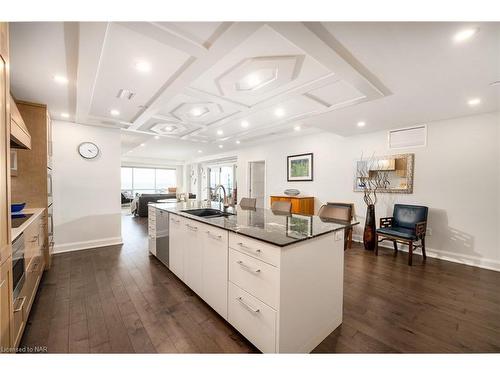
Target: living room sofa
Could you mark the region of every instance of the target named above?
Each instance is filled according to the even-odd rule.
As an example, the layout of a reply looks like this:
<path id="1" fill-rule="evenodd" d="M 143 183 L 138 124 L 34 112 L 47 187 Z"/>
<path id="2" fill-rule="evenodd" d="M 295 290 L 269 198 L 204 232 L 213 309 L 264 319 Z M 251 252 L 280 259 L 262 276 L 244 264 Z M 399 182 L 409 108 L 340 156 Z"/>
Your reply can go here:
<path id="1" fill-rule="evenodd" d="M 148 217 L 148 203 L 153 202 L 157 202 L 158 200 L 169 199 L 176 199 L 176 193 L 169 193 L 167 194 L 142 194 L 138 199 L 138 206 L 136 214 L 141 217 Z M 195 199 L 197 195 L 193 194 L 189 194 L 189 199 Z"/>

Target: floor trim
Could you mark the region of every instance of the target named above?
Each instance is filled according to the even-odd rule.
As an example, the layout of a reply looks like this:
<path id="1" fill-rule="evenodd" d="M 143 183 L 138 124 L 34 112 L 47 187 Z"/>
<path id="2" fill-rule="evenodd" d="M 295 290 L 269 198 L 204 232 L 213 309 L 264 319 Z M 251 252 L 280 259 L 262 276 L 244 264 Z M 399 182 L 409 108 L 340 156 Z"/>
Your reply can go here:
<path id="1" fill-rule="evenodd" d="M 107 238 L 95 240 L 77 242 L 62 244 L 55 245 L 53 253 L 55 254 L 75 251 L 108 246 L 124 244 L 123 243 L 122 237 L 113 237 L 111 238 Z"/>
<path id="2" fill-rule="evenodd" d="M 426 247 L 426 255 L 431 258 L 441 259 L 452 262 L 480 268 L 500 272 L 500 261 L 463 254 L 458 254 L 442 250 Z M 393 249 L 392 243 L 388 241 L 380 242 L 378 247 Z M 353 235 L 353 241 L 363 243 L 362 236 L 360 235 Z M 408 247 L 402 244 L 398 244 L 398 250 L 405 252 L 408 252 Z M 421 255 L 421 250 L 418 248 L 414 254 Z"/>

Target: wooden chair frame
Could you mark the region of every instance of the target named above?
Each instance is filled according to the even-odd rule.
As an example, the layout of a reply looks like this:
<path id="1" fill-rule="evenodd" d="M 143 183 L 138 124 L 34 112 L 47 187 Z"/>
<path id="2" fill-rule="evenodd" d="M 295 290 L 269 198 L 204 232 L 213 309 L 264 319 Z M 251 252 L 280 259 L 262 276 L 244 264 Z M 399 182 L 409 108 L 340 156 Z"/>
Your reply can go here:
<path id="1" fill-rule="evenodd" d="M 426 228 L 427 221 L 424 221 L 416 223 L 415 228 L 415 232 L 417 240 L 412 240 L 406 239 L 393 235 L 394 236 L 383 234 L 376 232 L 376 238 L 375 255 L 379 256 L 378 255 L 378 243 L 386 240 L 393 242 L 394 250 L 394 256 L 396 256 L 398 251 L 397 243 L 405 244 L 408 245 L 409 250 L 408 265 L 411 266 L 412 264 L 412 259 L 414 250 L 421 247 L 424 261 L 426 260 L 425 242 Z M 380 228 L 388 228 L 392 227 L 393 221 L 393 217 L 385 217 L 380 219 Z M 419 245 L 415 244 L 416 241 L 421 241 Z"/>

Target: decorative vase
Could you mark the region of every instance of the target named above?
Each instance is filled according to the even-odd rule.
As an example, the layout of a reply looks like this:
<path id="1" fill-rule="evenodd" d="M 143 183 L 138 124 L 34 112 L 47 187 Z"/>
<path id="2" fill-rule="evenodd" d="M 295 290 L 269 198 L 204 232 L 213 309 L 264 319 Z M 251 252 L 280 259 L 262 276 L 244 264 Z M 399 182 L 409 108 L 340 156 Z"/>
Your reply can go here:
<path id="1" fill-rule="evenodd" d="M 376 230 L 375 219 L 375 206 L 372 204 L 367 206 L 366 218 L 363 237 L 363 241 L 365 250 L 373 251 L 375 248 L 375 244 L 376 238 L 375 234 Z"/>

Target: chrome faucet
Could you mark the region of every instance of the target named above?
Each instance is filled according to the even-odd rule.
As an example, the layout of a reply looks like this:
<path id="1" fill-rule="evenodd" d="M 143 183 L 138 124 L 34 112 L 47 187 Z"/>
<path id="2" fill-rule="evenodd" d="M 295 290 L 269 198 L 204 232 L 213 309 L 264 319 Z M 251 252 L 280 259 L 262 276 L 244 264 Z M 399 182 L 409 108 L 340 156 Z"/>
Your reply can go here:
<path id="1" fill-rule="evenodd" d="M 221 188 L 222 188 L 223 194 L 223 204 L 224 208 L 228 208 L 229 206 L 228 200 L 225 187 L 221 184 L 220 184 L 216 186 L 214 190 L 214 194 L 217 194 L 218 189 Z"/>

